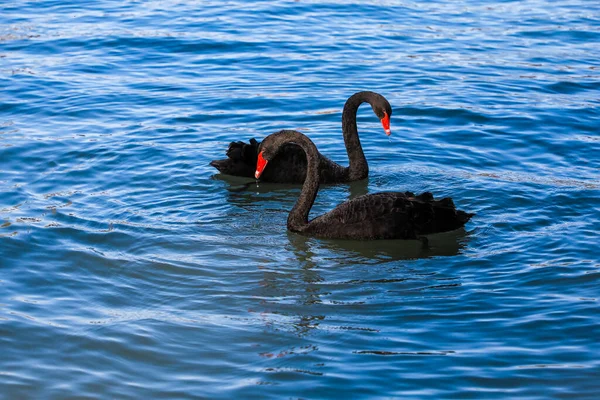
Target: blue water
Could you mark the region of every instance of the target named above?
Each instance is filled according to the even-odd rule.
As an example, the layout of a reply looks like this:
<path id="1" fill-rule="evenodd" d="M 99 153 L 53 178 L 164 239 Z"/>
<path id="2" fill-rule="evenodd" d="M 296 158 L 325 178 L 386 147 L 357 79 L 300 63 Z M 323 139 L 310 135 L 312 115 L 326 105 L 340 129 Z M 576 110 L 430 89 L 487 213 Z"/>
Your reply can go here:
<path id="1" fill-rule="evenodd" d="M 147 398 L 597 398 L 600 391 L 600 3 L 589 1 L 254 1 L 18 1 L 2 1 L 0 13 L 0 399 Z M 368 181 L 322 187 L 311 216 L 359 194 L 393 190 L 430 191 L 437 196 L 452 196 L 459 208 L 477 214 L 464 230 L 432 238 L 429 251 L 412 242 L 353 242 L 320 240 L 287 233 L 284 221 L 299 192 L 299 186 L 258 184 L 240 192 L 230 190 L 249 180 L 218 175 L 207 163 L 222 157 L 229 141 L 263 137 L 282 128 L 298 129 L 311 137 L 323 154 L 344 165 L 347 161 L 341 137 L 341 110 L 347 97 L 360 89 L 383 93 L 393 106 L 392 137 L 388 140 L 368 105 L 359 110 L 358 127 L 370 168 Z"/>

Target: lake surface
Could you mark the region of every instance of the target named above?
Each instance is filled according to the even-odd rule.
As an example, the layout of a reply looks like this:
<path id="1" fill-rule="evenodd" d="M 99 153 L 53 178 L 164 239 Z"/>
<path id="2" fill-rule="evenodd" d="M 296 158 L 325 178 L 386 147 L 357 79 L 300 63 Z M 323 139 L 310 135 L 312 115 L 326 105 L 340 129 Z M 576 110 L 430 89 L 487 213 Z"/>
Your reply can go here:
<path id="1" fill-rule="evenodd" d="M 597 398 L 600 391 L 600 3 L 589 1 L 252 1 L 88 1 L 3 1 L 0 22 L 0 399 L 139 398 Z M 477 214 L 463 230 L 433 237 L 428 251 L 411 241 L 362 242 L 319 240 L 286 232 L 285 220 L 299 192 L 299 186 L 252 183 L 247 191 L 234 191 L 249 180 L 218 175 L 207 163 L 223 157 L 229 141 L 263 137 L 282 128 L 299 129 L 312 138 L 323 154 L 346 166 L 347 160 L 341 136 L 341 111 L 346 98 L 360 90 L 379 91 L 393 104 L 392 137 L 387 139 L 368 104 L 358 110 L 358 127 L 370 168 L 369 180 L 322 187 L 311 215 L 315 216 L 354 196 L 381 191 L 432 191 L 437 197 L 452 196 L 459 208 Z"/>

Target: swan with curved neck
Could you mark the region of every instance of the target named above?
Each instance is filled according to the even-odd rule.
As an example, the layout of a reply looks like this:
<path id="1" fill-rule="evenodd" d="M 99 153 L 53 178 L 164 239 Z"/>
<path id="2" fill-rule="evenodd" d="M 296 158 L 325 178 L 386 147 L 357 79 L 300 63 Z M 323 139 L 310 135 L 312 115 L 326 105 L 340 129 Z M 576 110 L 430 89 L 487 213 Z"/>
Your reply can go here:
<path id="1" fill-rule="evenodd" d="M 365 102 L 370 104 L 375 114 L 381 121 L 384 131 L 387 135 L 391 135 L 390 120 L 392 113 L 391 107 L 386 98 L 377 93 L 369 91 L 364 91 L 353 94 L 345 103 L 342 115 L 342 125 L 343 137 L 349 160 L 349 167 L 344 167 L 332 161 L 319 153 L 319 158 L 321 183 L 340 183 L 360 180 L 368 177 L 368 165 L 359 139 L 356 119 L 358 107 Z M 285 146 L 271 162 L 272 166 L 263 176 L 262 181 L 282 183 L 300 183 L 304 182 L 307 166 L 305 153 L 297 145 L 290 143 Z M 247 177 L 252 177 L 255 169 L 260 143 L 252 138 L 249 144 L 241 142 L 232 142 L 227 151 L 228 159 L 214 160 L 209 164 L 224 174 Z"/>
<path id="2" fill-rule="evenodd" d="M 306 178 L 299 197 L 288 216 L 287 226 L 290 231 L 303 234 L 327 238 L 367 240 L 382 239 L 418 239 L 425 235 L 450 231 L 460 228 L 474 215 L 456 209 L 451 198 L 436 200 L 427 192 L 417 196 L 409 192 L 385 192 L 360 196 L 339 205 L 329 212 L 309 221 L 309 213 L 317 195 L 320 183 L 319 164 L 319 153 L 313 142 L 306 136 L 296 131 L 284 130 L 267 136 L 262 142 L 258 156 L 255 174 L 256 179 L 260 178 L 271 161 L 286 144 L 293 143 L 300 147 L 305 153 L 307 161 Z"/>

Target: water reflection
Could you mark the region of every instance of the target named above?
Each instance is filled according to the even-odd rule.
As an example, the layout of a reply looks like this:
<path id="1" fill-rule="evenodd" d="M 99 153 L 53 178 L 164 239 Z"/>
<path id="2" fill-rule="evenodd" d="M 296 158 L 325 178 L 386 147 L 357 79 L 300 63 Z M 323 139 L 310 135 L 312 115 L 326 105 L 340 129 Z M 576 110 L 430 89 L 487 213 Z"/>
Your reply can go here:
<path id="1" fill-rule="evenodd" d="M 368 188 L 369 178 L 358 181 L 350 182 L 348 185 L 349 193 L 349 197 L 347 200 L 353 199 L 354 198 L 368 193 Z"/>
<path id="2" fill-rule="evenodd" d="M 363 241 L 347 240 L 319 239 L 288 232 L 288 239 L 293 247 L 298 250 L 294 252 L 299 255 L 299 261 L 302 261 L 301 255 L 305 253 L 307 248 L 312 248 L 314 252 L 329 254 L 329 261 L 333 255 L 342 264 L 346 264 L 350 261 L 354 263 L 366 262 L 371 263 L 379 261 L 384 262 L 392 260 L 408 260 L 441 256 L 453 256 L 459 254 L 466 246 L 469 234 L 462 228 L 457 230 L 428 236 L 430 246 L 426 247 L 418 240 L 385 240 Z"/>
<path id="3" fill-rule="evenodd" d="M 323 312 L 323 301 L 321 297 L 328 294 L 323 288 L 322 284 L 325 279 L 320 275 L 317 261 L 317 256 L 308 245 L 300 242 L 298 246 L 291 246 L 285 245 L 281 252 L 285 257 L 273 261 L 272 267 L 266 266 L 260 269 L 265 269 L 260 283 L 263 309 L 261 315 L 268 328 L 282 329 L 291 332 L 300 337 L 306 337 L 322 323 L 326 317 Z"/>
<path id="4" fill-rule="evenodd" d="M 294 198 L 299 194 L 295 193 L 290 193 L 290 189 L 300 189 L 300 185 L 269 183 L 264 183 L 248 178 L 219 174 L 215 174 L 210 178 L 224 182 L 223 188 L 225 197 L 229 203 L 243 209 L 255 211 L 254 208 L 257 204 L 258 198 L 255 196 L 265 193 L 269 194 L 268 200 L 277 201 L 289 200 L 290 198 Z"/>
<path id="5" fill-rule="evenodd" d="M 331 294 L 331 286 L 325 281 L 320 272 L 333 266 L 348 267 L 364 264 L 383 264 L 391 261 L 456 255 L 465 247 L 467 235 L 463 229 L 452 232 L 430 236 L 430 249 L 424 249 L 420 241 L 359 241 L 323 240 L 287 232 L 288 243 L 285 247 L 295 258 L 283 266 L 278 265 L 274 268 L 285 268 L 286 273 L 265 272 L 261 286 L 269 289 L 265 296 L 271 299 L 264 303 L 273 306 L 266 313 L 278 316 L 273 320 L 269 319 L 269 325 L 284 317 L 285 325 L 299 336 L 305 336 L 325 322 L 326 316 L 322 311 L 322 306 L 334 304 L 328 299 Z M 405 277 L 398 279 L 385 279 L 380 283 L 388 283 L 394 281 L 403 281 L 409 279 Z M 346 284 L 362 284 L 359 282 L 346 282 Z"/>
<path id="6" fill-rule="evenodd" d="M 285 211 L 287 216 L 300 193 L 301 185 L 261 182 L 252 179 L 219 174 L 214 174 L 211 179 L 223 181 L 223 191 L 228 202 L 247 211 L 257 212 L 256 207 L 261 206 L 265 212 L 272 211 L 275 205 L 281 205 L 276 209 Z M 327 211 L 335 205 L 364 194 L 368 193 L 368 179 L 346 184 L 335 184 L 321 185 L 319 195 L 311 211 L 311 218 Z"/>
<path id="7" fill-rule="evenodd" d="M 301 189 L 301 185 L 295 184 L 289 184 L 262 182 L 249 178 L 226 175 L 218 173 L 211 176 L 211 179 L 221 181 L 225 183 L 225 189 L 230 193 L 252 192 L 257 193 L 266 193 L 294 188 Z M 348 183 L 332 184 L 320 184 L 320 191 L 332 187 L 339 187 L 343 186 L 347 187 L 349 196 L 346 200 L 354 198 L 368 193 L 369 178 Z"/>

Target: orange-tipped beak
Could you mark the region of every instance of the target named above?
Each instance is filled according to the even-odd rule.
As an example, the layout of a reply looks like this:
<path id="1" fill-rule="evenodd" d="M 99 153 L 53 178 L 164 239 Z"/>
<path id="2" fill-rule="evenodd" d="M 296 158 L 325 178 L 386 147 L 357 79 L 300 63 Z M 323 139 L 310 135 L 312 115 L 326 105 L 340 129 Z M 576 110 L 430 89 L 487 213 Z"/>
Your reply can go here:
<path id="1" fill-rule="evenodd" d="M 390 119 L 387 113 L 385 112 L 384 111 L 384 116 L 381 120 L 382 125 L 385 132 L 387 136 L 391 135 L 390 123 Z"/>
<path id="2" fill-rule="evenodd" d="M 261 151 L 258 156 L 256 169 L 255 174 L 255 178 L 258 179 L 262 174 L 268 162 L 263 156 L 263 152 Z"/>

